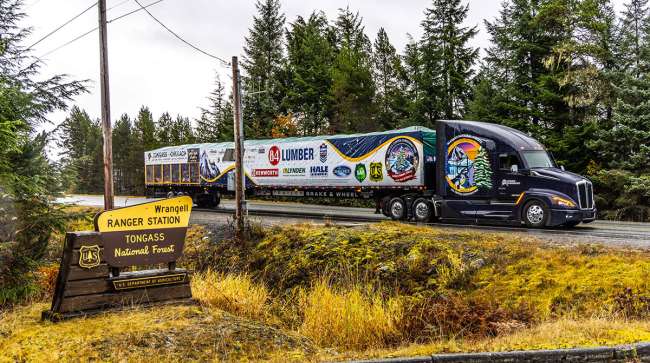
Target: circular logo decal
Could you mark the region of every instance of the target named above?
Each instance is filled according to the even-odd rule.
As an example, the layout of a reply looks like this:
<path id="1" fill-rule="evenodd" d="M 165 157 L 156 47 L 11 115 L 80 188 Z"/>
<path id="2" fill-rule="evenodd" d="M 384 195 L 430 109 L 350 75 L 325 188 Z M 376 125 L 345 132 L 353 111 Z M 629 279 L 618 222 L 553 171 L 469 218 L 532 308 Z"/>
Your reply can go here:
<path id="1" fill-rule="evenodd" d="M 274 166 L 279 164 L 280 160 L 280 148 L 274 145 L 270 148 L 268 153 L 268 157 L 270 164 Z"/>
<path id="2" fill-rule="evenodd" d="M 392 142 L 388 148 L 385 159 L 387 173 L 395 182 L 405 182 L 415 178 L 419 160 L 418 151 L 414 144 L 409 140 L 405 138 L 401 138 Z"/>
<path id="3" fill-rule="evenodd" d="M 446 178 L 447 182 L 454 192 L 463 195 L 473 194 L 480 188 L 491 189 L 491 179 L 492 173 L 489 159 L 487 153 L 476 139 L 465 136 L 459 136 L 449 142 L 448 146 L 446 166 Z"/>

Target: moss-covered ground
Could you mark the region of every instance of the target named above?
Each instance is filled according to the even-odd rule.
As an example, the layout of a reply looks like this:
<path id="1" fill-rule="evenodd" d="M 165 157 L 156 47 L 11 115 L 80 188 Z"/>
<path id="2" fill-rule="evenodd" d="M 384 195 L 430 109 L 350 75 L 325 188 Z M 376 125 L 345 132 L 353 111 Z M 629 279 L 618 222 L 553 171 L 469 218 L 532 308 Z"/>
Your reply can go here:
<path id="1" fill-rule="evenodd" d="M 185 361 L 238 360 L 303 361 L 417 355 L 445 352 L 559 348 L 624 344 L 650 340 L 650 252 L 585 244 L 549 245 L 534 239 L 513 234 L 503 235 L 422 227 L 389 222 L 357 227 L 328 226 L 303 224 L 262 229 L 256 226 L 246 242 L 232 240 L 227 226 L 214 230 L 191 226 L 182 265 L 196 272 L 191 283 L 197 306 L 169 306 L 121 311 L 55 324 L 39 321 L 41 310 L 47 309 L 47 293 L 0 313 L 0 360 L 45 361 L 93 358 L 102 361 Z M 40 277 L 44 292 L 50 288 L 51 272 Z M 59 241 L 53 238 L 52 255 L 56 255 Z"/>

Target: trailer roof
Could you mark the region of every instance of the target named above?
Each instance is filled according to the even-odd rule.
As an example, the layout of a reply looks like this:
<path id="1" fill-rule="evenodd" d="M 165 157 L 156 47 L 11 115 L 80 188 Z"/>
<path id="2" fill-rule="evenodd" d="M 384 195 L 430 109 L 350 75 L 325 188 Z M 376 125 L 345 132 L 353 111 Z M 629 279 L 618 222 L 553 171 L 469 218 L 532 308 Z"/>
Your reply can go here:
<path id="1" fill-rule="evenodd" d="M 405 133 L 421 132 L 434 133 L 437 131 L 421 126 L 412 126 L 406 128 L 368 133 L 348 134 L 326 135 L 303 137 L 293 137 L 273 139 L 245 140 L 245 146 L 264 145 L 271 143 L 276 143 L 278 144 L 292 142 L 308 141 L 321 140 L 325 138 L 330 139 L 350 138 L 366 136 L 380 135 L 384 134 Z M 152 151 L 156 151 L 175 150 L 182 147 L 182 148 L 219 147 L 234 147 L 234 142 L 223 142 L 219 143 L 203 143 L 179 145 L 175 146 L 170 146 L 152 150 L 147 150 L 147 152 Z"/>

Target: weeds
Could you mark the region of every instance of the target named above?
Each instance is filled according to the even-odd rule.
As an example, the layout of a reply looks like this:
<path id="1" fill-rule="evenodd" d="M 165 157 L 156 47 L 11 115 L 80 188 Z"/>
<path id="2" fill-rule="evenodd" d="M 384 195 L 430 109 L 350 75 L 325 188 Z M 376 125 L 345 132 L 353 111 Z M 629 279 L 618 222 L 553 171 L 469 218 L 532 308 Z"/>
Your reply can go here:
<path id="1" fill-rule="evenodd" d="M 218 308 L 236 315 L 251 318 L 261 319 L 268 314 L 267 303 L 269 298 L 269 294 L 266 288 L 262 285 L 254 283 L 249 276 L 245 274 L 239 275 L 229 274 L 227 275 L 215 272 L 211 270 L 207 270 L 194 276 L 192 280 L 192 288 L 193 296 L 206 305 Z"/>
<path id="2" fill-rule="evenodd" d="M 303 293 L 300 303 L 303 316 L 303 321 L 298 330 L 302 334 L 310 338 L 320 346 L 359 350 L 385 346 L 391 342 L 395 342 L 399 336 L 397 322 L 401 319 L 402 309 L 399 299 L 390 299 L 386 301 L 376 294 L 369 293 L 357 284 L 343 291 L 335 291 L 326 280 L 319 280 L 311 290 Z"/>

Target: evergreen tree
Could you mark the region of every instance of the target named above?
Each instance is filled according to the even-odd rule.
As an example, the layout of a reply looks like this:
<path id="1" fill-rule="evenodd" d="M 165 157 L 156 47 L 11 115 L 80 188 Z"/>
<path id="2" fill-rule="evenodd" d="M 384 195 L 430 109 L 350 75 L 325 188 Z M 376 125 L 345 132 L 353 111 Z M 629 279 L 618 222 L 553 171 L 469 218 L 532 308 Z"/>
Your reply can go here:
<path id="1" fill-rule="evenodd" d="M 58 139 L 57 144 L 62 150 L 62 162 L 66 174 L 70 175 L 72 179 L 71 191 L 81 193 L 93 193 L 103 190 L 103 140 L 99 123 L 92 121 L 87 113 L 75 106 L 71 110 L 70 114 L 57 129 Z"/>
<path id="2" fill-rule="evenodd" d="M 650 19 L 648 11 L 648 0 L 632 0 L 625 4 L 625 9 L 622 14 L 619 27 L 619 40 L 616 54 L 622 71 L 632 74 L 634 77 L 639 78 L 645 73 L 650 71 Z"/>
<path id="3" fill-rule="evenodd" d="M 131 160 L 130 164 L 133 168 L 134 182 L 134 191 L 136 195 L 144 194 L 144 155 L 145 151 L 152 150 L 158 148 L 159 144 L 156 138 L 156 126 L 150 111 L 147 106 L 142 106 L 134 123 L 133 134 L 133 138 L 134 142 L 131 151 Z"/>
<path id="4" fill-rule="evenodd" d="M 215 88 L 210 94 L 208 98 L 210 105 L 206 108 L 201 108 L 201 117 L 197 121 L 197 126 L 195 135 L 198 141 L 208 143 L 222 141 L 229 141 L 233 140 L 233 118 L 231 104 L 225 97 L 224 87 L 217 74 L 215 81 Z"/>
<path id="5" fill-rule="evenodd" d="M 134 141 L 132 135 L 132 128 L 131 121 L 128 114 L 123 114 L 114 124 L 112 133 L 113 137 L 112 141 L 113 145 L 114 189 L 116 194 L 127 195 L 131 194 L 133 190 L 133 168 L 130 164 L 131 160 L 131 150 L 134 146 Z"/>
<path id="6" fill-rule="evenodd" d="M 474 178 L 476 185 L 479 189 L 488 190 L 492 188 L 492 167 L 491 167 L 488 154 L 484 147 L 481 147 L 474 161 Z"/>
<path id="7" fill-rule="evenodd" d="M 244 81 L 244 121 L 248 137 L 259 138 L 270 135 L 271 123 L 275 116 L 279 111 L 279 104 L 282 98 L 278 76 L 282 67 L 283 55 L 283 47 L 282 42 L 284 35 L 285 16 L 280 12 L 280 0 L 258 0 L 256 4 L 257 14 L 253 19 L 253 27 L 249 29 L 249 34 L 245 39 L 243 68 L 246 74 Z"/>
<path id="8" fill-rule="evenodd" d="M 406 46 L 402 60 L 403 66 L 399 75 L 400 88 L 405 91 L 406 99 L 404 105 L 402 126 L 411 126 L 415 125 L 428 126 L 433 126 L 432 120 L 425 120 L 424 115 L 417 110 L 421 102 L 421 95 L 423 92 L 419 89 L 422 82 L 422 56 L 420 50 L 420 46 L 409 33 L 408 38 L 409 40 Z"/>
<path id="9" fill-rule="evenodd" d="M 393 129 L 397 127 L 405 110 L 404 106 L 406 99 L 399 83 L 399 78 L 402 71 L 401 61 L 389 39 L 387 34 L 384 28 L 380 28 L 374 43 L 373 62 L 373 75 L 377 90 L 376 99 L 377 108 L 378 108 L 377 120 L 383 129 Z"/>
<path id="10" fill-rule="evenodd" d="M 650 174 L 650 127 L 650 74 L 638 79 L 631 74 L 626 75 L 621 87 L 616 90 L 619 97 L 615 107 L 613 119 L 614 127 L 599 130 L 595 139 L 591 142 L 592 148 L 599 154 L 600 158 L 605 163 L 604 167 L 608 169 L 621 169 L 630 171 L 637 175 L 644 174 Z"/>
<path id="11" fill-rule="evenodd" d="M 72 98 L 85 90 L 85 83 L 66 80 L 64 76 L 57 75 L 48 79 L 38 74 L 42 65 L 40 59 L 33 57 L 23 42 L 30 36 L 30 30 L 21 27 L 26 17 L 22 10 L 23 2 L 19 0 L 3 0 L 0 4 L 0 201 L 0 306 L 14 303 L 38 290 L 33 281 L 38 263 L 45 254 L 51 234 L 55 231 L 63 232 L 65 215 L 61 208 L 52 204 L 53 188 L 59 184 L 52 166 L 45 155 L 47 134 L 36 134 L 36 128 L 46 121 L 50 112 L 66 109 Z"/>
<path id="12" fill-rule="evenodd" d="M 322 12 L 313 12 L 307 20 L 299 17 L 292 23 L 286 37 L 288 57 L 285 72 L 283 108 L 297 119 L 299 132 L 304 135 L 312 135 L 321 134 L 329 128 L 329 120 L 333 113 L 332 86 L 332 64 L 335 56 L 331 42 L 327 19 Z"/>
<path id="13" fill-rule="evenodd" d="M 169 146 L 173 145 L 172 133 L 173 133 L 174 122 L 171 116 L 168 112 L 164 112 L 158 120 L 156 127 L 156 141 L 160 147 Z"/>
<path id="14" fill-rule="evenodd" d="M 469 5 L 461 6 L 461 0 L 433 0 L 431 8 L 425 10 L 426 19 L 421 23 L 424 31 L 421 46 L 423 68 L 420 88 L 424 90 L 419 110 L 427 116 L 429 126 L 433 124 L 434 120 L 440 117 L 447 119 L 453 119 L 462 118 L 471 95 L 471 82 L 474 72 L 472 68 L 478 56 L 478 49 L 472 48 L 466 44 L 478 33 L 476 27 L 469 28 L 460 26 L 466 17 L 469 10 Z"/>
<path id="15" fill-rule="evenodd" d="M 189 118 L 178 115 L 177 114 L 177 118 L 172 122 L 170 132 L 170 145 L 177 146 L 175 145 L 190 144 L 196 141 Z"/>
<path id="16" fill-rule="evenodd" d="M 371 47 L 369 38 L 365 35 L 362 20 L 358 13 L 352 13 L 349 8 L 340 9 L 334 30 L 337 41 L 336 45 L 337 53 L 332 71 L 332 92 L 334 104 L 334 114 L 330 121 L 330 129 L 331 133 L 352 132 L 365 132 L 377 130 L 377 126 L 374 117 L 374 102 L 375 90 L 370 57 Z"/>

